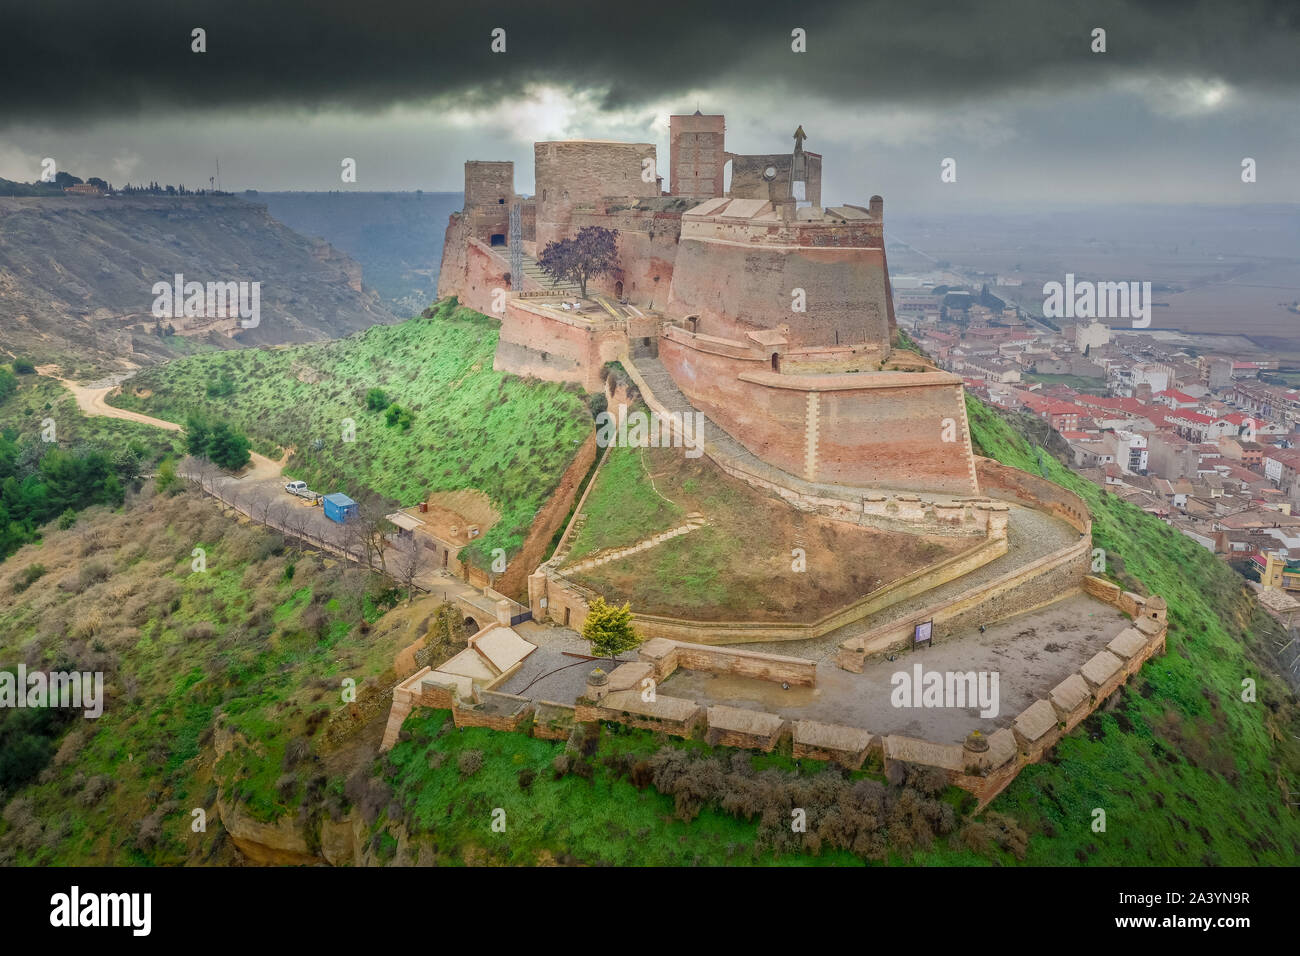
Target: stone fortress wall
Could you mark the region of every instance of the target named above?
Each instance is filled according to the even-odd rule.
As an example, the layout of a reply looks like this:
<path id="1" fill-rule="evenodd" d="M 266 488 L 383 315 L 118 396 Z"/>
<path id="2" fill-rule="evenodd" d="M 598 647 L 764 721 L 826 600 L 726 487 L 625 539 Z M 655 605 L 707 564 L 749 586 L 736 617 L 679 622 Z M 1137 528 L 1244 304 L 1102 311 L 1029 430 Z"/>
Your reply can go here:
<path id="1" fill-rule="evenodd" d="M 561 142 L 539 142 L 534 146 L 537 236 L 538 247 L 572 234 L 572 217 L 577 206 L 601 204 L 606 197 L 653 198 L 661 195 L 656 167 L 656 148 L 653 144 L 598 141 L 565 141 Z M 643 175 L 648 160 L 652 165 L 648 168 L 654 173 L 647 182 Z"/>
<path id="2" fill-rule="evenodd" d="M 925 489 L 953 494 L 979 494 L 968 437 L 960 379 L 934 369 L 890 371 L 894 315 L 883 241 L 883 199 L 874 196 L 867 206 L 806 207 L 779 191 L 745 184 L 751 167 L 767 186 L 799 177 L 820 196 L 820 156 L 803 152 L 747 157 L 725 152 L 723 117 L 673 117 L 672 155 L 682 194 L 661 194 L 659 182 L 642 173 L 655 158 L 654 144 L 581 141 L 536 143 L 535 232 L 523 242 L 527 252 L 591 224 L 619 230 L 619 267 L 590 284 L 589 291 L 606 295 L 606 309 L 562 310 L 556 300 L 531 299 L 547 290 L 539 279 L 525 278 L 522 293 L 510 292 L 508 250 L 492 244 L 515 196 L 511 163 L 471 162 L 466 167 L 466 209 L 449 221 L 439 291 L 503 321 L 495 368 L 597 390 L 604 363 L 656 355 L 691 404 L 762 461 L 805 480 L 869 488 Z M 731 194 L 696 201 L 717 187 L 719 154 L 735 169 Z"/>
<path id="3" fill-rule="evenodd" d="M 576 704 L 570 705 L 478 689 L 463 697 L 460 688 L 422 668 L 396 687 L 382 749 L 387 751 L 398 739 L 402 722 L 414 707 L 450 709 L 456 726 L 481 726 L 551 739 L 566 739 L 575 723 L 615 722 L 684 739 L 703 738 L 708 744 L 771 752 L 788 744 L 793 758 L 823 760 L 857 771 L 870 761 L 882 771 L 897 763 L 942 769 L 950 783 L 975 795 L 980 809 L 989 804 L 1028 765 L 1042 760 L 1054 745 L 1115 693 L 1149 658 L 1166 650 L 1167 606 L 1160 596 L 1139 596 L 1101 579 L 1085 576 L 1080 585 L 1087 594 L 1113 605 L 1133 619 L 1106 646 L 1017 715 L 1010 724 L 985 737 L 972 733 L 963 744 L 938 743 L 919 738 L 812 720 L 789 720 L 775 713 L 719 705 L 705 706 L 691 699 L 660 694 L 657 689 L 677 668 L 810 687 L 816 685 L 816 662 L 801 658 L 657 638 L 640 645 L 637 660 L 622 663 L 607 675 L 594 673 Z"/>

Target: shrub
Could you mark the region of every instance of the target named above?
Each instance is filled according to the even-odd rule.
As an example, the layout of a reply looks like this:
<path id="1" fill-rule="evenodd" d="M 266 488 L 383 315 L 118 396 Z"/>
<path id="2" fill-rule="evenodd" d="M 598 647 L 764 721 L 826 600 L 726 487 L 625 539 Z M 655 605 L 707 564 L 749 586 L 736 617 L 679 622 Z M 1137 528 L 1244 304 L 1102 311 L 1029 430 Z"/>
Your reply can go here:
<path id="1" fill-rule="evenodd" d="M 404 431 L 409 429 L 413 422 L 413 414 L 408 410 L 403 408 L 397 404 L 390 404 L 385 412 L 385 419 L 388 426 L 396 425 Z"/>
<path id="2" fill-rule="evenodd" d="M 206 393 L 209 398 L 215 398 L 226 397 L 233 394 L 236 390 L 236 384 L 232 375 L 228 372 L 222 374 L 218 380 L 209 383 L 206 388 Z"/>
<path id="3" fill-rule="evenodd" d="M 483 767 L 483 753 L 479 750 L 464 750 L 458 755 L 457 762 L 458 768 L 463 777 L 470 777 L 474 775 Z"/>
<path id="4" fill-rule="evenodd" d="M 30 587 L 32 584 L 46 573 L 46 568 L 41 564 L 37 563 L 33 563 L 24 568 L 17 576 L 13 584 L 13 589 L 15 593 L 21 593 Z"/>
<path id="5" fill-rule="evenodd" d="M 366 399 L 366 405 L 369 410 L 376 411 L 382 411 L 390 405 L 391 401 L 383 390 L 379 388 L 372 388 L 367 392 Z"/>
<path id="6" fill-rule="evenodd" d="M 169 456 L 159 464 L 155 487 L 158 494 L 174 495 L 182 489 L 177 475 L 175 460 Z"/>
<path id="7" fill-rule="evenodd" d="M 23 358 L 15 358 L 10 364 L 15 374 L 35 374 L 36 370 L 32 362 Z"/>
<path id="8" fill-rule="evenodd" d="M 85 563 L 81 568 L 78 577 L 79 590 L 83 591 L 97 583 L 107 580 L 111 574 L 109 566 L 103 561 L 96 560 Z"/>
<path id="9" fill-rule="evenodd" d="M 188 626 L 183 630 L 182 635 L 185 640 L 190 641 L 210 640 L 216 636 L 216 630 L 212 623 L 204 621 L 200 621 Z"/>

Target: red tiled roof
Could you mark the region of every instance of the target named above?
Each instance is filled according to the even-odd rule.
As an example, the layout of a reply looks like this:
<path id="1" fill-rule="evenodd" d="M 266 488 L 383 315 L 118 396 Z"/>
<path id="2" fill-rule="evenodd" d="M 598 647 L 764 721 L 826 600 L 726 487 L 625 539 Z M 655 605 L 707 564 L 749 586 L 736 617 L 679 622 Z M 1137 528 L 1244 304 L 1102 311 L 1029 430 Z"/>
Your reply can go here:
<path id="1" fill-rule="evenodd" d="M 1223 415 L 1223 420 L 1239 426 L 1244 424 L 1248 420 L 1253 422 L 1257 428 L 1269 424 L 1258 418 L 1238 412 Z"/>

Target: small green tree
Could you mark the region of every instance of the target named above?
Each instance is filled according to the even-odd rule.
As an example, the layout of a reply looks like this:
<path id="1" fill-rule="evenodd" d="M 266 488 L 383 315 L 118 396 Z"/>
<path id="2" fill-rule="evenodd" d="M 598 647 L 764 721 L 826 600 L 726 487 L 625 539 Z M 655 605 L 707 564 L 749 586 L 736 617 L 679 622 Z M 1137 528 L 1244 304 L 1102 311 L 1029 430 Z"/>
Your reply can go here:
<path id="1" fill-rule="evenodd" d="M 169 456 L 160 463 L 156 479 L 156 491 L 160 494 L 173 494 L 180 490 L 179 486 L 175 460 Z"/>
<path id="2" fill-rule="evenodd" d="M 390 400 L 384 391 L 379 388 L 372 388 L 367 392 L 366 399 L 367 408 L 373 411 L 381 411 L 388 407 Z"/>
<path id="3" fill-rule="evenodd" d="M 208 458 L 223 468 L 233 471 L 243 467 L 250 461 L 250 443 L 247 437 L 224 422 L 218 422 L 212 428 L 208 448 Z"/>
<path id="4" fill-rule="evenodd" d="M 620 607 L 608 604 L 603 597 L 598 596 L 590 603 L 582 631 L 582 637 L 591 643 L 593 654 L 612 660 L 622 653 L 636 648 L 642 642 L 633 626 L 633 617 L 628 602 Z"/>
<path id="5" fill-rule="evenodd" d="M 207 457 L 211 427 L 206 418 L 196 413 L 192 413 L 187 417 L 184 432 L 184 437 L 187 453 L 195 457 Z"/>

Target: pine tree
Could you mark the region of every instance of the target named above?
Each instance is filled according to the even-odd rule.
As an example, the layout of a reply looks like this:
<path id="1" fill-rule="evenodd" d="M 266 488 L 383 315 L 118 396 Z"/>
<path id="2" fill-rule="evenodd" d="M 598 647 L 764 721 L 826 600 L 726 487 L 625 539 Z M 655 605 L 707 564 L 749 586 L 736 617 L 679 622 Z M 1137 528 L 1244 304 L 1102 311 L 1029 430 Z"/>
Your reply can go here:
<path id="1" fill-rule="evenodd" d="M 635 648 L 642 642 L 632 624 L 633 616 L 627 603 L 620 607 L 608 604 L 603 597 L 598 596 L 590 603 L 582 631 L 582 637 L 591 643 L 593 654 L 613 660 L 620 654 Z"/>

